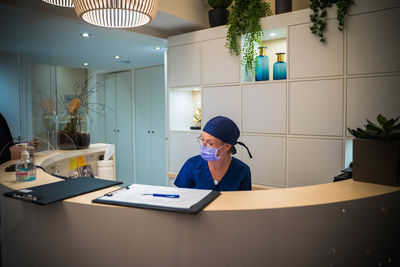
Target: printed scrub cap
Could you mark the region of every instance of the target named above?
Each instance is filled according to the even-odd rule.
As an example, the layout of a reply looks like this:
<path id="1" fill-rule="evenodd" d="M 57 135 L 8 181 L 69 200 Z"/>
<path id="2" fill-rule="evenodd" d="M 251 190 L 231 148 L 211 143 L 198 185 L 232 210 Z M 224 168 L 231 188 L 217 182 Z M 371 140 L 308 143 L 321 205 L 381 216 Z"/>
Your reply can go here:
<path id="1" fill-rule="evenodd" d="M 245 147 L 249 154 L 250 158 L 253 158 L 249 150 L 245 144 L 236 140 L 240 137 L 240 132 L 236 124 L 230 119 L 226 117 L 221 116 L 217 116 L 209 120 L 204 127 L 203 131 L 219 139 L 224 142 L 232 145 L 239 144 Z"/>

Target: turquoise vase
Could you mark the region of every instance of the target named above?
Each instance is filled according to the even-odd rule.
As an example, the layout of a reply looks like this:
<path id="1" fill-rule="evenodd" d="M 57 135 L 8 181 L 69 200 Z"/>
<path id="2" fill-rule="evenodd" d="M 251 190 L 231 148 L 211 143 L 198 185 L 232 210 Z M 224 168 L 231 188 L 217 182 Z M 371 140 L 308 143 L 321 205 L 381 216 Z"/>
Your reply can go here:
<path id="1" fill-rule="evenodd" d="M 255 80 L 258 81 L 265 81 L 269 80 L 269 59 L 267 55 L 266 57 L 266 48 L 268 47 L 259 47 L 259 55 L 256 59 L 256 67 Z"/>
<path id="2" fill-rule="evenodd" d="M 288 63 L 284 62 L 284 57 L 285 53 L 276 53 L 277 57 L 277 61 L 273 66 L 273 80 L 282 80 L 287 78 L 287 64 Z"/>

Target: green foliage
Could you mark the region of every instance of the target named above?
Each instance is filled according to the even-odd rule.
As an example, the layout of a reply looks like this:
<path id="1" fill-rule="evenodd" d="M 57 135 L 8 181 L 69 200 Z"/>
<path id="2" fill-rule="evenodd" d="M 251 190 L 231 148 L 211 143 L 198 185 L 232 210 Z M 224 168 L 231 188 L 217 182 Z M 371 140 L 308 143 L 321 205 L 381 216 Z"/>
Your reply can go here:
<path id="1" fill-rule="evenodd" d="M 310 27 L 310 31 L 319 38 L 322 43 L 326 43 L 326 40 L 324 36 L 324 33 L 326 29 L 327 8 L 332 6 L 332 0 L 311 0 L 310 5 L 310 9 L 314 12 L 310 16 L 310 21 L 313 23 Z M 353 0 L 337 0 L 336 4 L 337 10 L 338 28 L 341 32 L 344 27 L 344 19 L 350 7 L 353 3 Z"/>
<path id="2" fill-rule="evenodd" d="M 242 50 L 242 64 L 245 68 L 246 74 L 250 73 L 254 74 L 255 68 L 255 60 L 257 53 L 255 48 L 262 45 L 263 34 L 260 23 L 260 18 L 267 15 L 269 16 L 273 14 L 270 8 L 270 4 L 262 0 L 235 0 L 232 10 L 229 16 L 227 25 L 228 29 L 226 40 L 226 46 L 229 50 L 231 55 L 235 55 L 239 56 L 241 51 L 240 40 L 241 35 L 244 34 L 245 38 L 244 44 Z"/>
<path id="3" fill-rule="evenodd" d="M 229 7 L 232 4 L 233 0 L 207 0 L 208 3 L 210 7 L 215 8 L 225 8 L 225 9 Z"/>
<path id="4" fill-rule="evenodd" d="M 391 119 L 389 120 L 380 114 L 377 117 L 378 125 L 368 120 L 366 125 L 364 125 L 365 129 L 358 128 L 355 130 L 347 128 L 350 133 L 357 138 L 366 139 L 389 140 L 400 140 L 400 123 L 395 124 L 398 121 L 399 117 L 395 119 Z"/>
<path id="5" fill-rule="evenodd" d="M 337 11 L 338 29 L 341 31 L 343 31 L 344 25 L 344 19 L 347 14 L 348 10 L 353 3 L 353 0 L 338 0 L 336 5 L 337 7 Z"/>

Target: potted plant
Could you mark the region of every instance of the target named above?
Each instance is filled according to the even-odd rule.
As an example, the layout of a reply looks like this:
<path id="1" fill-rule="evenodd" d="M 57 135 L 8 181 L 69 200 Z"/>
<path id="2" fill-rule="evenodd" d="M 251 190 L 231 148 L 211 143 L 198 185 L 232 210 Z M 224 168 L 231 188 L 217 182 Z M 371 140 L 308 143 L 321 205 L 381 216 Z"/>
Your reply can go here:
<path id="1" fill-rule="evenodd" d="M 88 148 L 90 144 L 90 120 L 87 111 L 90 110 L 101 115 L 104 115 L 105 108 L 108 108 L 104 104 L 94 103 L 89 103 L 89 96 L 96 92 L 99 85 L 96 83 L 89 87 L 89 79 L 88 79 L 82 83 L 76 83 L 74 86 L 74 97 L 70 100 L 66 101 L 61 97 L 59 102 L 63 106 L 64 112 L 57 115 L 57 144 L 59 149 L 64 149 L 68 150 L 75 149 L 81 149 Z M 96 109 L 91 108 L 90 105 L 99 105 L 104 113 L 100 112 Z"/>
<path id="2" fill-rule="evenodd" d="M 365 126 L 365 129 L 358 128 L 355 130 L 348 128 L 348 130 L 355 138 L 353 141 L 353 179 L 357 181 L 367 182 L 395 186 L 400 186 L 400 123 L 395 124 L 398 121 L 399 117 L 395 119 L 387 119 L 383 116 L 379 114 L 377 118 L 378 125 L 368 120 Z"/>
<path id="3" fill-rule="evenodd" d="M 232 3 L 233 0 L 207 0 L 209 6 L 213 8 L 212 9 L 208 11 L 210 28 L 211 27 L 215 27 L 223 25 L 226 25 L 228 18 L 229 12 L 227 9 Z"/>
<path id="4" fill-rule="evenodd" d="M 231 55 L 239 56 L 242 50 L 242 60 L 241 62 L 245 69 L 247 75 L 252 74 L 254 75 L 255 67 L 255 59 L 257 55 L 256 47 L 262 46 L 263 34 L 260 23 L 260 18 L 263 17 L 272 15 L 272 12 L 270 8 L 270 4 L 262 0 L 235 0 L 231 13 L 229 15 L 227 24 L 228 30 L 226 38 L 226 46 L 229 50 Z M 239 42 L 239 41 L 242 34 L 244 34 L 244 44 L 242 49 Z"/>

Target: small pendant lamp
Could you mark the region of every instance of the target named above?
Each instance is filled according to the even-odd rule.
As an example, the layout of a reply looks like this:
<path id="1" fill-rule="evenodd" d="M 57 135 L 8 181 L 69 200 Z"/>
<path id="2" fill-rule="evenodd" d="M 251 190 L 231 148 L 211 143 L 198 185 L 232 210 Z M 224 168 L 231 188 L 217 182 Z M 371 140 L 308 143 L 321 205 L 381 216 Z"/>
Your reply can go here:
<path id="1" fill-rule="evenodd" d="M 158 0 L 80 0 L 74 0 L 74 5 L 77 15 L 85 21 L 91 24 L 104 27 L 117 28 L 130 28 L 144 25 L 152 21 L 156 15 L 158 7 Z"/>
<path id="2" fill-rule="evenodd" d="M 54 5 L 62 7 L 74 7 L 73 2 L 73 0 L 41 0 L 44 2 Z"/>

